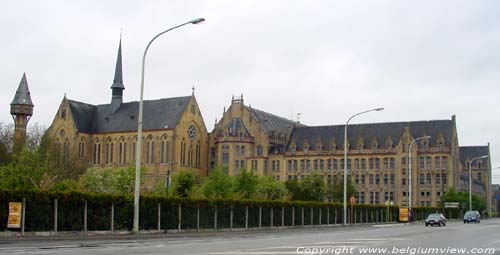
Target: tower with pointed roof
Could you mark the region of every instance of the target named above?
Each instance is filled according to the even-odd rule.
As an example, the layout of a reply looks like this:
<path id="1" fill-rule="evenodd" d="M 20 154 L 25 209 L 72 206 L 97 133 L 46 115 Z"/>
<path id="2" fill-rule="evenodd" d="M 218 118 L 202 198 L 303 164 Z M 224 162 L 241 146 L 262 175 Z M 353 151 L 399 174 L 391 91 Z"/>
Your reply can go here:
<path id="1" fill-rule="evenodd" d="M 109 104 L 110 110 L 111 114 L 112 113 L 119 109 L 123 101 L 123 91 L 125 88 L 123 83 L 122 66 L 121 42 L 120 38 L 119 46 L 116 63 L 114 79 L 113 78 L 113 83 L 111 87 L 112 91 L 112 98 L 110 106 Z"/>
<path id="2" fill-rule="evenodd" d="M 31 98 L 25 73 L 24 73 L 20 82 L 13 100 L 11 103 L 11 109 L 10 111 L 15 123 L 14 148 L 14 152 L 19 152 L 26 143 L 26 136 L 27 124 L 33 113 L 33 108 L 34 106 Z"/>

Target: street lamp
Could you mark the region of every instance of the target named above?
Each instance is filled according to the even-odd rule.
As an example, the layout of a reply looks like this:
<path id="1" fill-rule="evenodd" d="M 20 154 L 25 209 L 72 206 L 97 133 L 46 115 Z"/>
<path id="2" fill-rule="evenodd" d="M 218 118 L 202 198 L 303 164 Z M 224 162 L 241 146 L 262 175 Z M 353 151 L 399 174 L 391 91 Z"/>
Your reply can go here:
<path id="1" fill-rule="evenodd" d="M 409 192 L 408 196 L 409 196 L 408 204 L 408 208 L 411 208 L 412 206 L 412 175 L 411 156 L 411 148 L 413 144 L 414 143 L 419 140 L 425 139 L 429 139 L 432 137 L 430 136 L 422 136 L 424 137 L 420 137 L 413 140 L 412 141 L 409 145 L 408 154 L 408 160 L 409 178 L 408 182 L 409 186 Z"/>
<path id="2" fill-rule="evenodd" d="M 471 165 L 474 160 L 478 159 L 487 158 L 488 156 L 489 155 L 484 155 L 482 156 L 476 157 L 471 159 L 469 162 L 469 203 L 470 211 L 472 211 L 472 184 L 471 169 Z"/>
<path id="3" fill-rule="evenodd" d="M 347 172 L 347 127 L 350 121 L 350 120 L 359 115 L 374 111 L 381 111 L 385 109 L 383 108 L 375 108 L 377 109 L 373 109 L 365 111 L 352 115 L 347 121 L 345 126 L 344 135 L 344 173 L 343 171 L 344 176 L 344 180 L 343 187 L 344 185 L 343 198 L 343 225 L 347 225 Z"/>
<path id="4" fill-rule="evenodd" d="M 150 40 L 145 49 L 142 60 L 141 86 L 140 94 L 139 109 L 138 125 L 137 134 L 136 159 L 135 180 L 134 205 L 133 232 L 137 233 L 139 228 L 139 207 L 140 185 L 140 172 L 142 141 L 142 133 L 143 111 L 143 101 L 144 81 L 144 77 L 145 63 L 146 55 L 150 46 L 155 39 L 164 34 L 170 31 L 188 24 L 197 24 L 206 20 L 203 18 L 198 18 L 185 23 L 184 23 L 168 29 L 158 34 Z"/>

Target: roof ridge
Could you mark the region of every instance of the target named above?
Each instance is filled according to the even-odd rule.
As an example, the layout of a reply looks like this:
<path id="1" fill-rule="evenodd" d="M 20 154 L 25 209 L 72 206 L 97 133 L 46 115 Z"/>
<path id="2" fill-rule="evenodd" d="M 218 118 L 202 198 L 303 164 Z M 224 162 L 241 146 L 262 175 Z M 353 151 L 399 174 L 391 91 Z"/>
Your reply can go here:
<path id="1" fill-rule="evenodd" d="M 386 122 L 367 123 L 363 123 L 349 124 L 349 126 L 372 125 L 387 124 L 395 124 L 414 123 L 423 123 L 438 122 L 442 122 L 446 121 L 451 122 L 451 120 L 443 119 L 439 119 L 441 120 L 430 120 L 410 121 L 406 121 Z M 317 128 L 336 127 L 345 126 L 345 124 L 336 124 L 334 125 L 328 125 L 308 126 L 299 126 L 296 128 Z"/>

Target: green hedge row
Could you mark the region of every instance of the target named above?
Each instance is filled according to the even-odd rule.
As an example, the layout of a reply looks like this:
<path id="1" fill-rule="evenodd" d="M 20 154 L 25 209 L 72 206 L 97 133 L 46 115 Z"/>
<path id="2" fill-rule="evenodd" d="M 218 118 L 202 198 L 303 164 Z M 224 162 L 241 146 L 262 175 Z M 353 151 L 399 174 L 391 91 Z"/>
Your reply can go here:
<path id="1" fill-rule="evenodd" d="M 273 226 L 288 226 L 313 225 L 343 223 L 343 208 L 341 203 L 290 201 L 227 200 L 212 200 L 169 198 L 153 196 L 145 196 L 140 198 L 140 230 L 156 230 L 158 226 L 158 205 L 160 209 L 160 215 L 161 229 L 179 229 L 179 205 L 181 209 L 181 229 L 215 229 L 215 213 L 217 209 L 217 229 L 231 228 L 231 208 L 233 212 L 233 228 L 244 228 L 247 223 L 249 228 L 266 227 Z M 82 231 L 84 227 L 84 209 L 87 202 L 87 227 L 88 231 L 97 230 L 111 230 L 111 208 L 114 207 L 114 230 L 131 230 L 133 218 L 133 196 L 128 196 L 71 192 L 60 193 L 44 192 L 10 191 L 0 191 L 0 231 L 6 230 L 8 211 L 8 202 L 21 202 L 24 197 L 26 202 L 25 231 L 54 231 L 54 200 L 57 199 L 58 208 L 57 213 L 58 217 L 57 226 L 58 231 Z M 355 205 L 355 214 L 353 218 L 356 223 L 379 222 L 386 222 L 388 210 L 386 206 L 361 205 Z M 455 219 L 459 214 L 458 210 L 442 210 L 438 208 L 423 207 L 414 209 L 416 220 L 421 220 L 430 213 L 439 211 L 447 216 L 452 215 Z M 389 210 L 390 221 L 398 221 L 399 207 L 391 206 Z M 248 206 L 248 223 L 246 219 L 246 212 Z M 348 212 L 349 219 L 351 216 L 349 207 Z M 259 209 L 261 213 L 259 218 Z"/>

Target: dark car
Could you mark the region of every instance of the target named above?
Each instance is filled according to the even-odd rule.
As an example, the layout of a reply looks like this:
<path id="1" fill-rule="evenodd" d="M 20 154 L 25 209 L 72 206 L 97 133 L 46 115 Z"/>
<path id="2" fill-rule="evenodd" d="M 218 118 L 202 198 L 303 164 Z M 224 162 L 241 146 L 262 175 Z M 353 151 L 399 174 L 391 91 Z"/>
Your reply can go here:
<path id="1" fill-rule="evenodd" d="M 446 226 L 446 219 L 442 214 L 436 213 L 434 214 L 430 214 L 425 221 L 425 226 L 430 226 L 428 225 L 435 226 L 433 225 L 442 226 Z"/>
<path id="2" fill-rule="evenodd" d="M 463 218 L 463 222 L 466 223 L 474 222 L 475 223 L 480 223 L 480 215 L 478 211 L 467 211 L 464 216 Z"/>

